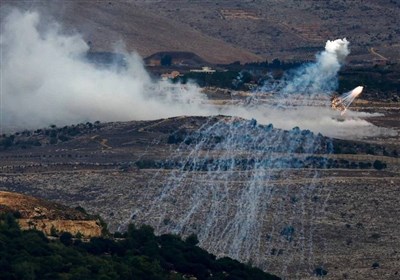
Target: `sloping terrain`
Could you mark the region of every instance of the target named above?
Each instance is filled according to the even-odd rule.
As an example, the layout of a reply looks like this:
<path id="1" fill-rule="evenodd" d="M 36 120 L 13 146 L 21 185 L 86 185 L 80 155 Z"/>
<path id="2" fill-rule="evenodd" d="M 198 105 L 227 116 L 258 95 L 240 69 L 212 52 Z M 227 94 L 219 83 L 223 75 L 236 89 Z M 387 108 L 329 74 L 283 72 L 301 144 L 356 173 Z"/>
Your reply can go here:
<path id="1" fill-rule="evenodd" d="M 58 238 L 47 238 L 42 232 L 35 230 L 24 231 L 20 229 L 12 213 L 0 213 L 0 236 L 1 280 L 26 279 L 107 279 L 120 280 L 133 279 L 137 280 L 192 279 L 215 280 L 234 279 L 278 280 L 282 278 L 263 272 L 259 269 L 228 258 L 219 258 L 198 247 L 198 239 L 192 235 L 184 240 L 177 236 L 169 234 L 156 236 L 153 229 L 147 225 L 136 229 L 132 224 L 126 234 L 116 233 L 114 237 L 97 237 L 85 240 L 78 236 L 74 238 L 71 233 L 65 232 Z"/>
<path id="2" fill-rule="evenodd" d="M 56 233 L 69 232 L 75 235 L 79 233 L 85 237 L 89 237 L 100 236 L 102 233 L 102 227 L 100 224 L 99 220 L 83 212 L 56 203 L 17 193 L 0 191 L 0 212 L 8 212 L 17 213 L 19 223 L 22 229 L 34 228 L 43 231 L 45 234 L 50 235 Z"/>
<path id="3" fill-rule="evenodd" d="M 260 60 L 260 57 L 248 51 L 238 48 L 220 39 L 212 37 L 196 30 L 185 24 L 177 21 L 175 17 L 163 17 L 157 11 L 147 10 L 137 6 L 132 1 L 10 1 L 6 0 L 1 3 L 6 8 L 16 6 L 21 8 L 40 11 L 45 19 L 55 19 L 65 27 L 67 33 L 74 31 L 81 33 L 93 51 L 112 51 L 125 46 L 129 52 L 137 51 L 143 58 L 157 52 L 168 51 L 183 51 L 195 53 L 205 60 L 214 63 L 228 63 L 239 60 L 243 62 Z"/>
<path id="4" fill-rule="evenodd" d="M 166 1 L 153 1 L 137 0 L 135 4 L 158 12 L 164 16 L 175 18 L 210 36 L 218 38 L 266 58 L 270 61 L 275 58 L 286 60 L 313 59 L 316 51 L 321 49 L 326 40 L 346 37 L 351 43 L 352 52 L 348 60 L 358 62 L 368 60 L 389 60 L 393 62 L 399 62 L 400 54 L 399 47 L 400 35 L 399 22 L 400 6 L 399 1 L 371 0 L 363 1 L 359 0 L 355 1 L 338 0 L 314 1 L 310 0 L 302 1 L 291 0 L 287 1 L 276 0 L 272 1 L 257 0 L 247 1 L 192 1 L 188 0 Z"/>
<path id="5" fill-rule="evenodd" d="M 219 116 L 215 117 L 181 117 L 159 120 L 100 124 L 84 124 L 61 128 L 54 127 L 16 135 L 13 143 L 0 153 L 1 159 L 0 189 L 25 193 L 74 206 L 81 206 L 100 215 L 109 223 L 112 230 L 124 230 L 129 223 L 150 224 L 159 233 L 173 232 L 184 235 L 197 234 L 201 245 L 218 256 L 231 256 L 287 278 L 312 279 L 327 272 L 326 279 L 397 279 L 400 253 L 396 250 L 400 243 L 397 233 L 400 227 L 397 220 L 399 199 L 399 158 L 385 155 L 381 146 L 369 146 L 365 143 L 341 140 L 333 143 L 343 150 L 356 154 L 325 154 L 323 150 L 311 157 L 303 151 L 293 152 L 287 157 L 284 146 L 271 146 L 266 154 L 276 161 L 267 162 L 266 174 L 252 175 L 251 170 L 258 159 L 257 148 L 225 150 L 215 149 L 219 143 L 224 143 L 223 134 L 203 137 L 201 131 L 231 123 L 246 129 L 247 133 L 239 133 L 248 144 L 263 140 L 251 141 L 253 132 L 275 133 L 284 138 L 301 135 L 325 146 L 327 139 L 309 132 L 295 130 L 284 132 L 241 119 Z M 228 168 L 231 163 L 217 160 L 229 155 L 237 161 L 235 169 Z M 256 195 L 249 191 L 249 182 L 254 182 Z M 246 239 L 241 239 L 242 230 L 246 232 Z M 237 226 L 237 235 L 230 235 Z M 242 224 L 230 224 L 240 219 Z M 252 206 L 250 200 L 259 203 Z M 368 154 L 371 149 L 375 154 Z"/>
<path id="6" fill-rule="evenodd" d="M 143 57 L 162 51 L 185 51 L 192 52 L 211 63 L 230 63 L 236 61 L 246 62 L 272 60 L 276 58 L 283 60 L 313 60 L 315 53 L 321 49 L 326 41 L 346 37 L 351 43 L 351 54 L 348 60 L 356 64 L 368 61 L 372 63 L 399 62 L 400 52 L 399 44 L 400 38 L 399 20 L 400 6 L 399 1 L 347 1 L 343 0 L 329 1 L 265 1 L 261 0 L 247 1 L 192 1 L 186 0 L 164 1 L 155 0 L 117 1 L 20 1 L 2 0 L 2 7 L 17 6 L 27 9 L 37 9 L 48 18 L 55 18 L 69 29 L 79 31 L 90 44 L 93 51 L 113 51 L 122 41 L 128 51 L 136 51 Z"/>

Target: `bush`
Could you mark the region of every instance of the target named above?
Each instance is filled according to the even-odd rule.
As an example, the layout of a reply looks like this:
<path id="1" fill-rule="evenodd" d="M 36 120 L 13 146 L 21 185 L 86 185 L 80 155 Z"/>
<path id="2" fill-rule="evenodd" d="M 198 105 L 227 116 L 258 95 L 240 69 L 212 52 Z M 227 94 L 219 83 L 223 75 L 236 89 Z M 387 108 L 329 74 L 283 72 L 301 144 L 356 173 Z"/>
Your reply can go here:
<path id="1" fill-rule="evenodd" d="M 326 270 L 321 267 L 317 267 L 314 271 L 314 275 L 319 276 L 319 277 L 326 276 L 328 272 L 327 270 Z"/>
<path id="2" fill-rule="evenodd" d="M 71 233 L 67 232 L 63 232 L 60 236 L 60 239 L 59 237 L 61 244 L 62 242 L 65 246 L 69 246 L 72 245 L 73 242 L 72 237 L 73 237 Z"/>
<path id="3" fill-rule="evenodd" d="M 281 232 L 281 235 L 285 237 L 286 240 L 290 242 L 291 241 L 292 241 L 294 233 L 295 230 L 293 226 L 288 226 L 284 228 L 283 228 Z"/>
<path id="4" fill-rule="evenodd" d="M 279 278 L 243 264 L 229 258 L 219 259 L 193 244 L 197 243 L 197 239 L 194 235 L 190 236 L 184 241 L 175 235 L 168 235 L 156 236 L 153 229 L 147 225 L 137 229 L 131 224 L 128 229 L 128 233 L 123 240 L 117 240 L 99 237 L 93 238 L 88 242 L 73 241 L 71 233 L 62 233 L 59 240 L 49 241 L 43 233 L 35 230 L 21 231 L 12 214 L 7 215 L 0 215 L 0 279 L 139 279 L 159 280 L 166 279 L 183 279 L 183 275 L 190 275 L 200 280 L 210 279 L 212 274 L 212 279 L 234 279 L 275 280 Z"/>
<path id="5" fill-rule="evenodd" d="M 379 160 L 375 160 L 373 164 L 373 167 L 377 170 L 381 170 L 387 167 L 386 163 L 383 162 Z"/>
<path id="6" fill-rule="evenodd" d="M 199 241 L 196 235 L 195 234 L 191 234 L 193 235 L 188 236 L 185 241 L 188 244 L 192 246 L 196 246 L 199 242 Z"/>

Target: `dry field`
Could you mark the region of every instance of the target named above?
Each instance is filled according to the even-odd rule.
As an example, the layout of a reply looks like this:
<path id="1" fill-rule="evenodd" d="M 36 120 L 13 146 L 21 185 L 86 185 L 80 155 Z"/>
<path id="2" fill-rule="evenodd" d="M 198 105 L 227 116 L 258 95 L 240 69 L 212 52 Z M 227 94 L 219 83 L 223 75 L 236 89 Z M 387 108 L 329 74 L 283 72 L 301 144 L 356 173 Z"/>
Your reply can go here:
<path id="1" fill-rule="evenodd" d="M 189 25 L 195 29 L 257 54 L 271 61 L 275 58 L 286 60 L 293 59 L 297 60 L 308 59 L 313 59 L 316 50 L 322 49 L 326 40 L 346 37 L 351 43 L 353 55 L 350 55 L 350 60 L 371 60 L 375 57 L 367 52 L 369 47 L 374 47 L 380 50 L 384 56 L 393 61 L 399 61 L 398 46 L 400 32 L 398 15 L 400 11 L 399 1 L 347 1 L 343 0 L 329 1 L 298 1 L 294 0 L 286 1 L 265 1 L 261 0 L 247 1 L 195 1 L 181 0 L 173 1 L 173 5 L 167 1 L 150 1 L 140 0 L 135 3 L 141 7 L 158 12 L 163 15 L 172 18 Z M 232 11 L 226 12 L 228 16 L 221 16 L 221 11 Z"/>
<path id="2" fill-rule="evenodd" d="M 370 0 L 347 1 L 343 0 L 327 1 L 277 1 L 254 0 L 250 1 L 191 1 L 187 0 L 161 1 L 138 0 L 134 1 L 19 1 L 5 0 L 1 2 L 2 7 L 1 18 L 9 7 L 16 6 L 26 9 L 41 11 L 45 18 L 54 18 L 61 21 L 68 33 L 72 30 L 81 33 L 94 51 L 114 51 L 116 46 L 124 45 L 128 51 L 136 51 L 143 57 L 162 51 L 181 51 L 192 52 L 211 63 L 230 63 L 236 61 L 246 62 L 272 60 L 276 58 L 283 60 L 313 60 L 316 52 L 322 50 L 326 41 L 346 37 L 351 43 L 352 53 L 348 60 L 356 63 L 380 59 L 370 51 L 372 47 L 379 54 L 393 62 L 399 62 L 399 46 L 400 36 L 399 21 L 400 5 L 398 1 Z"/>

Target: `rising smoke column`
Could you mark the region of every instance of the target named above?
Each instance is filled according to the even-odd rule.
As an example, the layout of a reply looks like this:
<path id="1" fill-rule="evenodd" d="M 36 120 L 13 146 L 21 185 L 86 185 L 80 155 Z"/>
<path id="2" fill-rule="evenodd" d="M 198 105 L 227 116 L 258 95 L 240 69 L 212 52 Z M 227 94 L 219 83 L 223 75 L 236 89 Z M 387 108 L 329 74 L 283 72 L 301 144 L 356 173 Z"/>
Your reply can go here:
<path id="1" fill-rule="evenodd" d="M 330 93 L 338 87 L 338 80 L 337 78 L 338 72 L 345 61 L 345 59 L 350 52 L 348 48 L 349 42 L 345 39 L 339 39 L 332 41 L 328 40 L 325 46 L 325 50 L 316 55 L 316 62 L 307 64 L 288 73 L 277 86 L 276 89 L 280 94 L 303 94 L 312 95 L 320 93 Z M 268 84 L 263 88 L 268 89 Z"/>
<path id="2" fill-rule="evenodd" d="M 66 35 L 58 24 L 53 22 L 47 23 L 42 22 L 38 13 L 34 12 L 21 12 L 14 10 L 5 19 L 2 25 L 1 42 L 1 49 L 2 61 L 1 65 L 2 127 L 19 129 L 46 126 L 52 124 L 67 124 L 97 120 L 106 121 L 123 121 L 135 119 L 151 119 L 169 117 L 185 114 L 209 114 L 208 110 L 201 106 L 204 97 L 198 87 L 189 84 L 184 87 L 163 82 L 153 82 L 144 68 L 140 57 L 135 54 L 126 54 L 127 60 L 127 69 L 108 69 L 100 68 L 84 59 L 90 48 L 79 34 Z"/>

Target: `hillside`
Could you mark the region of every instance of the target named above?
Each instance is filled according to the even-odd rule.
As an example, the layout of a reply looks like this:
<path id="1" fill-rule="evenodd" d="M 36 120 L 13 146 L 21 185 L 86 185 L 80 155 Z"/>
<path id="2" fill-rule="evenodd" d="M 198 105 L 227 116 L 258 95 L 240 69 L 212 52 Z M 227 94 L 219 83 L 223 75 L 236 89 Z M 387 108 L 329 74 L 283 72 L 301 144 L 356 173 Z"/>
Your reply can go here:
<path id="1" fill-rule="evenodd" d="M 314 280 L 318 278 L 355 280 L 376 279 L 398 280 L 400 271 L 400 207 L 400 74 L 399 21 L 400 5 L 398 0 L 287 0 L 200 1 L 186 0 L 92 0 L 63 1 L 59 0 L 2 0 L 0 11 L 2 21 L 14 7 L 41 13 L 13 13 L 2 31 L 3 76 L 0 121 L 0 189 L 0 235 L 0 272 L 7 271 L 7 279 L 31 278 L 50 279 L 133 278 L 182 280 L 213 279 L 266 279 L 259 269 L 286 279 Z M 326 40 L 346 37 L 350 42 L 351 53 L 342 66 L 342 56 L 347 53 L 347 41 L 333 41 L 313 64 L 304 63 L 324 48 Z M 139 52 L 150 75 L 134 55 L 126 56 L 124 50 Z M 116 236 L 105 235 L 104 219 Z M 330 98 L 343 93 L 340 105 Z M 332 110 L 349 105 L 349 111 Z M 351 91 L 361 85 L 365 92 Z M 83 209 L 98 216 L 87 215 Z"/>
<path id="2" fill-rule="evenodd" d="M 109 223 L 111 230 L 126 230 L 130 223 L 151 225 L 157 234 L 174 233 L 186 236 L 195 233 L 199 239 L 199 245 L 219 257 L 228 256 L 256 266 L 282 277 L 300 276 L 304 279 L 314 279 L 316 272 L 328 271 L 326 279 L 339 279 L 345 274 L 351 279 L 396 279 L 399 253 L 395 249 L 400 243 L 398 235 L 399 225 L 393 218 L 398 212 L 399 197 L 393 194 L 398 193 L 400 184 L 399 178 L 398 137 L 393 138 L 393 146 L 381 144 L 388 141 L 384 138 L 369 139 L 373 144 L 362 141 L 334 140 L 296 128 L 287 132 L 252 121 L 222 116 L 212 117 L 177 117 L 163 120 L 84 124 L 59 128 L 55 127 L 23 132 L 2 138 L 3 145 L 0 154 L 0 189 L 33 195 L 75 207 L 79 205 L 93 213 L 98 213 Z M 399 124 L 377 116 L 382 125 L 394 125 L 397 130 Z M 380 264 L 379 270 L 371 268 L 375 262 Z M 299 148 L 298 143 L 314 143 Z M 387 104 L 381 103 L 381 110 L 387 110 Z M 332 143 L 333 153 L 325 149 Z M 394 121 L 399 115 L 391 113 L 391 117 Z M 277 137 L 285 140 L 283 145 Z M 360 106 L 372 106 L 365 103 Z"/>
<path id="3" fill-rule="evenodd" d="M 25 9 L 39 10 L 45 19 L 55 19 L 62 24 L 67 32 L 74 31 L 80 32 L 93 51 L 112 51 L 116 48 L 126 47 L 129 52 L 136 51 L 144 58 L 157 52 L 168 51 L 178 51 L 193 52 L 205 60 L 214 63 L 228 63 L 238 60 L 245 62 L 261 60 L 260 57 L 248 51 L 236 47 L 220 39 L 205 34 L 192 28 L 188 25 L 180 22 L 174 17 L 163 17 L 156 11 L 149 10 L 136 6 L 134 2 L 128 1 L 12 1 L 4 0 L 1 7 L 7 8 L 15 6 Z"/>
<path id="4" fill-rule="evenodd" d="M 199 242 L 194 235 L 189 237 L 184 241 L 177 236 L 171 235 L 155 236 L 152 228 L 147 226 L 136 228 L 131 224 L 125 234 L 116 233 L 115 238 L 93 237 L 89 240 L 82 239 L 78 236 L 74 237 L 70 232 L 63 232 L 58 239 L 54 237 L 50 240 L 41 232 L 34 229 L 21 231 L 17 224 L 14 216 L 19 216 L 18 212 L 3 209 L 0 213 L 0 268 L 2 280 L 25 279 L 52 279 L 112 279 L 161 280 L 166 279 L 177 280 L 190 279 L 209 280 L 238 279 L 261 280 L 278 280 L 279 278 L 247 265 L 242 264 L 229 258 L 218 258 L 195 245 Z M 13 210 L 23 208 L 25 216 L 29 214 L 25 211 L 28 207 L 24 204 L 19 207 L 13 204 L 17 202 L 29 204 L 32 202 L 54 206 L 55 204 L 43 200 L 12 193 L 2 193 L 0 203 L 6 202 Z M 52 213 L 53 218 L 63 218 L 63 212 Z M 67 207 L 63 207 L 67 212 L 71 212 Z M 63 206 L 57 204 L 58 209 Z"/>
<path id="5" fill-rule="evenodd" d="M 136 50 L 143 58 L 157 52 L 170 51 L 192 52 L 211 63 L 230 63 L 234 61 L 245 62 L 279 58 L 281 60 L 312 60 L 316 52 L 322 49 L 326 41 L 346 37 L 351 43 L 352 52 L 348 60 L 356 64 L 367 61 L 384 61 L 399 62 L 400 53 L 399 49 L 400 33 L 398 15 L 400 11 L 400 4 L 396 1 L 375 0 L 361 1 L 347 1 L 343 0 L 329 1 L 265 1 L 261 0 L 243 1 L 192 1 L 186 0 L 164 1 L 157 0 L 113 1 L 18 1 L 4 0 L 2 6 L 18 6 L 27 9 L 37 9 L 43 12 L 46 18 L 55 18 L 71 30 L 79 31 L 90 44 L 94 51 L 111 51 L 122 42 L 130 52 Z"/>
<path id="6" fill-rule="evenodd" d="M 139 6 L 159 13 L 164 16 L 174 18 L 212 37 L 221 39 L 235 46 L 250 51 L 271 61 L 275 58 L 283 60 L 306 60 L 313 59 L 316 52 L 321 49 L 327 40 L 346 37 L 351 43 L 351 54 L 348 60 L 357 63 L 362 61 L 387 59 L 399 63 L 400 55 L 399 43 L 400 39 L 400 23 L 398 15 L 400 14 L 400 1 L 372 0 L 358 0 L 354 1 L 338 0 L 332 1 L 328 0 L 318 1 L 307 0 L 303 1 L 292 0 L 284 1 L 275 0 L 271 1 L 257 0 L 237 1 L 201 1 L 177 0 L 172 2 L 157 0 L 151 1 L 139 0 L 134 3 Z"/>
<path id="7" fill-rule="evenodd" d="M 0 214 L 9 212 L 16 213 L 18 223 L 22 229 L 37 229 L 48 235 L 65 232 L 69 232 L 75 235 L 79 233 L 85 237 L 93 237 L 102 235 L 103 228 L 99 219 L 91 216 L 81 211 L 64 206 L 56 203 L 17 193 L 0 191 Z"/>

